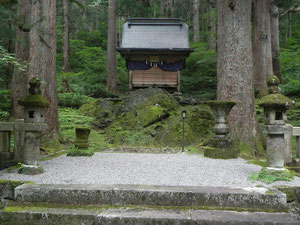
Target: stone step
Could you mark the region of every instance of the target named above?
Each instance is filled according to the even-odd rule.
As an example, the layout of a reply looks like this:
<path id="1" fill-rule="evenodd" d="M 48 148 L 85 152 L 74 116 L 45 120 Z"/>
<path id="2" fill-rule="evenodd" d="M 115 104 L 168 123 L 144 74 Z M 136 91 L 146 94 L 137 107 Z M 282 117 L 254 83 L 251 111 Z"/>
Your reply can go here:
<path id="1" fill-rule="evenodd" d="M 25 184 L 15 188 L 15 199 L 20 202 L 60 204 L 89 205 L 143 205 L 166 206 L 205 206 L 228 207 L 252 208 L 261 209 L 285 209 L 287 200 L 285 194 L 275 189 L 259 188 L 238 188 L 216 187 L 207 187 L 155 186 L 127 185 L 67 185 Z"/>
<path id="2" fill-rule="evenodd" d="M 247 225 L 293 225 L 300 224 L 291 214 L 287 213 L 246 212 L 225 211 L 205 210 L 185 210 L 187 211 L 171 210 L 143 209 L 139 208 L 115 208 L 98 210 L 96 209 L 85 209 L 59 208 L 23 207 L 9 206 L 0 212 L 0 217 L 1 225 L 16 225 L 20 224 L 25 225 L 55 225 L 59 224 L 66 225 L 113 225 L 165 225 L 169 224 L 182 225 L 234 225 L 238 224 Z"/>

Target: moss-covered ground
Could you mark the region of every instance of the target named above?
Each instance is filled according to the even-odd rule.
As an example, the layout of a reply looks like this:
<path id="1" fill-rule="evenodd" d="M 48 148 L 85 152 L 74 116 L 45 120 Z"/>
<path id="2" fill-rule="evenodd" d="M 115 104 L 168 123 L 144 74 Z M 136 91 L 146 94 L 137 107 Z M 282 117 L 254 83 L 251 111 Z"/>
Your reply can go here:
<path id="1" fill-rule="evenodd" d="M 234 211 L 241 212 L 245 211 L 252 212 L 266 212 L 270 213 L 285 212 L 288 210 L 284 209 L 258 208 L 250 208 L 234 207 L 218 206 L 220 207 L 214 206 L 155 206 L 149 205 L 145 206 L 139 205 L 70 205 L 48 204 L 39 204 L 19 203 L 11 202 L 4 210 L 4 212 L 24 212 L 28 211 L 35 212 L 46 212 L 50 209 L 73 209 L 93 211 L 104 211 L 110 209 L 136 209 L 143 210 L 147 209 L 154 210 L 176 210 L 180 211 L 201 210 L 215 210 Z"/>
<path id="2" fill-rule="evenodd" d="M 160 149 L 173 148 L 178 149 L 182 149 L 182 123 L 181 112 L 183 109 L 187 110 L 187 118 L 185 121 L 185 150 L 193 154 L 203 153 L 203 147 L 213 135 L 212 129 L 213 123 L 213 117 L 211 112 L 207 105 L 189 106 L 184 107 L 171 100 L 162 94 L 156 94 L 158 98 L 150 97 L 149 100 L 133 110 L 120 114 L 115 114 L 115 107 L 119 107 L 120 102 L 109 102 L 101 100 L 101 104 L 95 105 L 96 101 L 94 103 L 84 105 L 80 109 L 66 108 L 59 108 L 59 120 L 61 129 L 63 144 L 56 146 L 47 148 L 48 159 L 65 153 L 74 147 L 75 137 L 75 128 L 84 126 L 92 129 L 89 138 L 89 148 L 94 151 L 100 151 L 108 149 L 144 148 L 142 147 Z M 298 99 L 293 99 L 297 103 L 287 111 L 288 123 L 294 126 L 300 126 L 300 103 Z M 241 155 L 247 159 L 251 159 L 250 163 L 254 163 L 265 167 L 265 161 L 262 149 L 262 153 L 258 158 L 252 157 L 251 150 L 244 146 L 241 150 Z M 113 119 L 109 126 L 102 129 L 94 125 L 100 117 L 96 118 L 99 114 Z M 257 106 L 258 122 L 263 126 L 263 112 L 261 108 Z M 293 141 L 293 156 L 295 156 L 296 141 L 294 136 Z"/>

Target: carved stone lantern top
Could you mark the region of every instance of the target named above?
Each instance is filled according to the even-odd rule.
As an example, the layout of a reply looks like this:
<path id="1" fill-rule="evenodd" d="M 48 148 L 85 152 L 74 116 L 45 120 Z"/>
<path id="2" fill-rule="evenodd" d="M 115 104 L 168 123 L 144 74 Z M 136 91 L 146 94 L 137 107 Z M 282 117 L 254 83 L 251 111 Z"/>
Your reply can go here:
<path id="1" fill-rule="evenodd" d="M 25 107 L 31 106 L 38 107 L 49 107 L 49 102 L 43 95 L 42 97 L 40 87 L 41 83 L 40 80 L 37 78 L 32 78 L 29 82 L 30 87 L 29 88 L 29 96 L 28 94 L 25 98 L 18 101 L 19 104 Z"/>
<path id="2" fill-rule="evenodd" d="M 29 88 L 29 95 L 28 95 L 23 99 L 19 100 L 18 103 L 23 106 L 24 106 L 24 111 L 25 115 L 24 116 L 25 122 L 34 123 L 44 123 L 45 121 L 45 108 L 50 106 L 49 105 L 49 101 L 43 96 L 42 97 L 40 87 L 41 83 L 38 78 L 32 78 L 29 82 L 30 87 Z"/>
<path id="3" fill-rule="evenodd" d="M 295 102 L 280 93 L 280 89 L 278 86 L 280 82 L 278 78 L 274 75 L 271 75 L 267 80 L 268 87 L 269 91 L 269 95 L 264 96 L 260 101 L 259 106 L 263 108 L 264 108 L 264 121 L 265 125 L 284 125 L 287 120 L 286 111 L 288 107 L 292 106 Z"/>
<path id="4" fill-rule="evenodd" d="M 259 106 L 265 108 L 271 108 L 278 109 L 278 108 L 282 109 L 286 109 L 294 104 L 294 101 L 293 101 L 287 97 L 281 94 L 280 93 L 280 89 L 278 86 L 280 82 L 278 78 L 274 75 L 273 75 L 268 78 L 267 83 L 269 90 L 269 95 L 264 96 L 260 101 Z"/>

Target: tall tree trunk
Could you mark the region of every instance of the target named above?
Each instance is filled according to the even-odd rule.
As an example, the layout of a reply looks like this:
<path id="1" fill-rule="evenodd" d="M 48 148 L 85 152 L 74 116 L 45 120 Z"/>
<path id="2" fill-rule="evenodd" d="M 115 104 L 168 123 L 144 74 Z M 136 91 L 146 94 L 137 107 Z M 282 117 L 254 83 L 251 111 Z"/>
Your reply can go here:
<path id="1" fill-rule="evenodd" d="M 156 5 L 157 7 L 157 0 L 153 0 L 153 17 L 156 18 L 157 14 Z"/>
<path id="2" fill-rule="evenodd" d="M 115 0 L 109 0 L 108 14 L 109 14 L 108 24 L 108 28 L 107 59 L 107 87 L 112 93 L 116 93 L 117 89 L 117 67 L 116 46 L 116 4 Z"/>
<path id="3" fill-rule="evenodd" d="M 63 15 L 64 21 L 63 38 L 63 72 L 69 72 L 69 34 L 70 21 L 69 20 L 69 0 L 63 0 Z"/>
<path id="4" fill-rule="evenodd" d="M 245 142 L 253 144 L 255 139 L 256 134 L 254 102 L 253 77 L 253 62 L 252 53 L 251 30 L 251 0 L 241 0 L 237 1 L 229 0 L 217 0 L 217 18 L 218 22 L 217 33 L 217 45 L 218 53 L 217 64 L 217 96 L 218 100 L 228 100 L 236 102 L 236 106 L 231 111 L 229 118 L 232 134 L 234 138 L 239 138 Z"/>
<path id="5" fill-rule="evenodd" d="M 18 25 L 16 31 L 16 39 L 15 52 L 17 60 L 21 62 L 29 62 L 29 48 L 30 48 L 29 44 L 30 42 L 29 37 L 29 33 L 31 24 L 31 20 L 30 16 L 31 12 L 31 5 L 29 0 L 19 0 L 18 3 L 18 12 L 17 12 L 19 20 L 18 21 Z M 27 72 L 22 71 L 15 67 L 14 69 L 12 81 L 12 106 L 11 115 L 16 119 L 20 119 L 24 118 L 24 112 L 23 107 L 18 104 L 18 101 L 22 98 L 27 95 L 28 91 L 27 83 L 28 85 L 28 79 Z"/>
<path id="6" fill-rule="evenodd" d="M 209 25 L 208 30 L 209 28 L 208 37 L 208 41 L 207 39 L 208 44 L 207 46 L 209 50 L 216 50 L 216 24 L 215 7 L 214 9 L 211 5 L 209 8 Z"/>
<path id="7" fill-rule="evenodd" d="M 198 42 L 200 41 L 200 37 L 199 22 L 199 0 L 193 0 L 193 24 L 194 38 L 194 42 Z"/>
<path id="8" fill-rule="evenodd" d="M 49 99 L 50 105 L 46 112 L 46 122 L 48 125 L 48 134 L 59 133 L 58 112 L 58 104 L 56 86 L 56 0 L 44 0 L 42 1 L 32 1 L 32 8 L 31 19 L 33 22 L 34 26 L 31 30 L 30 35 L 30 56 L 29 75 L 32 77 L 39 77 L 42 82 L 41 88 L 42 92 L 46 99 Z"/>
<path id="9" fill-rule="evenodd" d="M 288 13 L 288 38 L 291 38 L 292 36 L 292 13 Z"/>
<path id="10" fill-rule="evenodd" d="M 160 0 L 160 17 L 164 17 L 165 15 L 165 6 L 166 2 L 165 1 L 167 0 Z"/>
<path id="11" fill-rule="evenodd" d="M 271 26 L 271 40 L 272 58 L 272 62 L 274 75 L 276 75 L 282 82 L 282 76 L 280 66 L 280 49 L 279 30 L 279 10 L 274 0 L 273 0 L 271 6 L 270 24 Z"/>
<path id="12" fill-rule="evenodd" d="M 170 18 L 174 16 L 174 0 L 166 0 L 167 5 L 166 8 L 166 15 L 169 19 Z"/>
<path id="13" fill-rule="evenodd" d="M 70 4 L 70 11 L 69 15 L 79 15 L 75 17 L 70 21 L 69 21 L 71 25 L 70 24 L 71 28 L 70 33 L 71 38 L 76 40 L 78 39 L 79 27 L 79 17 L 80 19 L 82 12 L 80 11 L 79 13 L 79 6 L 78 8 L 77 4 Z"/>
<path id="14" fill-rule="evenodd" d="M 268 94 L 268 89 L 266 81 L 269 76 L 273 75 L 272 59 L 271 40 L 270 17 L 270 6 L 271 8 L 270 0 L 254 0 L 254 60 L 254 68 L 255 86 L 259 91 L 262 96 Z"/>
<path id="15" fill-rule="evenodd" d="M 14 53 L 14 34 L 15 36 L 14 27 L 14 22 L 13 18 L 14 8 L 13 6 L 10 6 L 10 20 L 8 25 L 9 27 L 9 33 L 8 48 L 8 53 Z M 14 70 L 13 64 L 9 63 L 7 72 L 8 78 L 6 82 L 6 88 L 8 89 L 12 89 L 12 80 L 13 68 Z"/>

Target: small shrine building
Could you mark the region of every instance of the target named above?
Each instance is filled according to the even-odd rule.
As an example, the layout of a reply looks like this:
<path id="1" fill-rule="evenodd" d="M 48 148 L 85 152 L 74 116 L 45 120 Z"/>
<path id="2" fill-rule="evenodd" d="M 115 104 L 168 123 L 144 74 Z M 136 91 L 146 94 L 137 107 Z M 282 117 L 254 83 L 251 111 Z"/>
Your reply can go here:
<path id="1" fill-rule="evenodd" d="M 132 89 L 144 87 L 160 87 L 170 89 L 180 90 L 180 71 L 184 69 L 186 59 L 193 50 L 189 46 L 189 38 L 188 25 L 184 23 L 182 19 L 178 18 L 171 18 L 165 19 L 159 18 L 129 18 L 127 23 L 123 24 L 121 47 L 117 49 L 126 60 L 127 67 L 130 71 L 129 76 L 129 88 Z"/>

